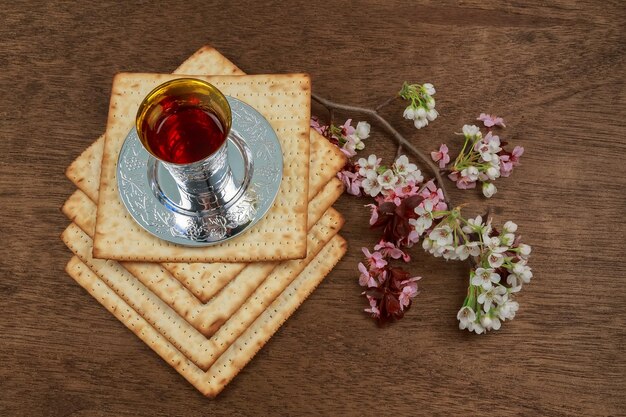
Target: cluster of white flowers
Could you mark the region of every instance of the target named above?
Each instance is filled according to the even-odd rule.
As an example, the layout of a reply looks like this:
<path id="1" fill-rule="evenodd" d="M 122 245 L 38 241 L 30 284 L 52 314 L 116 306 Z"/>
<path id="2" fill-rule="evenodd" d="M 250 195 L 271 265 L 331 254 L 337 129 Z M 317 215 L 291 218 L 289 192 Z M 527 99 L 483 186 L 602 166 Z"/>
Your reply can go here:
<path id="1" fill-rule="evenodd" d="M 489 303 L 490 312 L 477 314 L 471 307 L 465 306 L 460 309 L 457 315 L 459 322 L 459 327 L 461 330 L 465 329 L 480 334 L 485 333 L 489 330 L 499 330 L 501 326 L 501 322 L 507 320 L 512 320 L 519 308 L 519 304 L 508 297 L 506 288 L 502 286 L 498 286 L 491 290 L 480 295 L 484 299 L 489 298 L 495 298 L 497 304 L 493 307 L 491 307 L 492 300 Z"/>
<path id="2" fill-rule="evenodd" d="M 381 159 L 372 154 L 366 159 L 361 157 L 358 161 L 358 173 L 362 178 L 361 186 L 366 194 L 374 197 L 380 194 L 385 195 L 399 188 L 403 188 L 409 185 L 414 185 L 423 181 L 423 177 L 420 171 L 415 164 L 409 162 L 408 158 L 404 154 L 397 158 L 392 167 L 380 166 Z"/>
<path id="3" fill-rule="evenodd" d="M 492 197 L 498 190 L 492 182 L 501 176 L 500 158 L 499 154 L 502 150 L 501 143 L 499 137 L 489 132 L 483 137 L 479 127 L 472 125 L 464 125 L 462 131 L 466 141 L 463 150 L 455 162 L 451 173 L 449 177 L 456 182 L 458 188 L 463 189 L 474 188 L 477 181 L 482 182 L 482 191 L 486 198 Z"/>
<path id="4" fill-rule="evenodd" d="M 437 92 L 431 83 L 426 83 L 422 85 L 416 84 L 409 84 L 405 82 L 399 95 L 406 100 L 410 100 L 410 104 L 404 109 L 403 117 L 409 120 L 413 120 L 414 125 L 418 130 L 428 125 L 428 123 L 433 121 L 438 117 L 438 113 L 435 109 L 435 100 L 432 96 Z"/>
<path id="5" fill-rule="evenodd" d="M 458 209 L 441 212 L 434 211 L 429 201 L 414 210 L 419 217 L 410 221 L 419 235 L 424 234 L 422 245 L 425 250 L 434 256 L 455 260 L 465 260 L 471 256 L 477 261 L 477 268 L 471 271 L 468 294 L 462 307 L 458 313 L 459 327 L 480 334 L 492 329 L 497 331 L 501 325 L 501 321 L 513 319 L 519 307 L 518 303 L 512 299 L 513 295 L 521 290 L 523 284 L 529 283 L 533 275 L 527 263 L 532 247 L 521 243 L 516 235 L 517 225 L 510 221 L 505 223 L 500 233 L 495 233 L 490 219 L 484 222 L 481 216 L 466 220 L 461 217 Z M 435 217 L 445 217 L 431 229 Z M 503 283 L 505 277 L 507 286 Z"/>
<path id="6" fill-rule="evenodd" d="M 483 223 L 482 218 L 478 217 L 463 227 L 463 233 L 478 235 L 482 244 L 479 266 L 470 275 L 470 287 L 464 304 L 457 316 L 460 328 L 469 330 L 480 334 L 489 330 L 498 330 L 501 325 L 501 321 L 513 319 L 519 307 L 518 303 L 512 299 L 513 294 L 519 292 L 524 284 L 529 283 L 533 275 L 531 269 L 527 264 L 531 251 L 531 246 L 519 243 L 519 239 L 515 236 L 517 225 L 510 221 L 505 223 L 501 232 L 496 237 L 492 232 L 492 227 L 490 221 Z M 506 280 L 508 287 L 502 284 L 503 275 L 507 275 Z"/>

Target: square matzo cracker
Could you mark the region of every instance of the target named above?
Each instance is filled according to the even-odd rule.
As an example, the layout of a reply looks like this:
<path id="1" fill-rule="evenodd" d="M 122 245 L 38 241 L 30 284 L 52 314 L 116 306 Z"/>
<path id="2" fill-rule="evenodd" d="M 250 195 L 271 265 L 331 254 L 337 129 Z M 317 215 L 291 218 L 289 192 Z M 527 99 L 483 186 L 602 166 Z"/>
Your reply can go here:
<path id="1" fill-rule="evenodd" d="M 95 257 L 131 261 L 202 262 L 240 262 L 294 259 L 303 257 L 306 253 L 307 213 L 309 160 L 310 77 L 303 74 L 233 76 L 191 76 L 210 82 L 226 94 L 242 100 L 256 108 L 270 123 L 276 132 L 282 148 L 284 161 L 283 177 L 275 204 L 261 221 L 240 236 L 224 243 L 202 248 L 189 248 L 163 241 L 148 233 L 136 224 L 119 199 L 116 176 L 117 157 L 127 135 L 134 124 L 135 115 L 140 102 L 153 88 L 162 83 L 182 76 L 167 74 L 137 74 L 123 73 L 117 75 L 114 80 L 102 162 L 96 230 L 93 253 Z"/>

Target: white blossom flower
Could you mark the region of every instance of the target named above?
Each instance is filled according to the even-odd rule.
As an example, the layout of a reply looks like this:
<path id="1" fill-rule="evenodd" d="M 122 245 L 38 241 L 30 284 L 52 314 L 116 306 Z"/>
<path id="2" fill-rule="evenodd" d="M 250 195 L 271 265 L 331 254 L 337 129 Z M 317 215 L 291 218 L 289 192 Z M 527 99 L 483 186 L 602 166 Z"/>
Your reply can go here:
<path id="1" fill-rule="evenodd" d="M 364 192 L 372 197 L 377 196 L 381 191 L 382 187 L 378 179 L 379 177 L 374 170 L 369 170 L 366 177 L 362 182 L 361 186 L 362 185 Z"/>
<path id="2" fill-rule="evenodd" d="M 493 268 L 486 268 L 478 267 L 474 273 L 471 279 L 471 284 L 477 286 L 481 286 L 484 290 L 488 290 L 492 288 L 492 283 L 499 283 L 501 278 L 499 274 L 495 273 Z"/>
<path id="3" fill-rule="evenodd" d="M 431 227 L 433 221 L 431 217 L 427 216 L 421 216 L 423 217 L 419 217 L 416 219 L 409 219 L 409 224 L 413 226 L 416 232 L 420 235 L 422 235 L 427 229 Z"/>
<path id="4" fill-rule="evenodd" d="M 380 159 L 375 156 L 375 154 L 371 154 L 367 159 L 361 157 L 358 161 L 359 169 L 359 174 L 364 177 L 367 177 L 367 173 L 371 171 L 376 171 L 380 163 Z"/>
<path id="5" fill-rule="evenodd" d="M 453 242 L 453 233 L 452 229 L 447 225 L 437 227 L 429 234 L 429 238 L 437 242 L 438 245 L 441 246 L 451 245 Z"/>
<path id="6" fill-rule="evenodd" d="M 491 309 L 493 303 L 500 305 L 506 301 L 506 297 L 507 291 L 505 287 L 501 285 L 497 285 L 488 290 L 481 293 L 477 298 L 478 303 L 483 305 L 483 310 L 488 314 Z"/>
<path id="7" fill-rule="evenodd" d="M 482 188 L 483 195 L 488 198 L 491 198 L 497 191 L 497 190 L 496 186 L 492 183 L 484 182 Z"/>
<path id="8" fill-rule="evenodd" d="M 356 134 L 353 134 L 348 137 L 352 142 L 354 145 L 354 149 L 357 150 L 362 150 L 365 148 L 365 144 L 363 143 L 361 138 Z"/>
<path id="9" fill-rule="evenodd" d="M 411 181 L 415 184 L 419 184 L 420 183 L 425 179 L 418 168 L 416 171 L 410 172 L 405 175 L 405 180 L 407 181 Z"/>
<path id="10" fill-rule="evenodd" d="M 519 250 L 521 255 L 525 257 L 529 256 L 531 252 L 531 248 L 529 245 L 525 244 L 520 244 L 518 247 Z"/>
<path id="11" fill-rule="evenodd" d="M 466 168 L 461 171 L 461 175 L 462 177 L 466 177 L 469 181 L 474 181 L 478 180 L 479 171 L 477 167 L 473 166 L 469 166 L 471 167 Z"/>
<path id="12" fill-rule="evenodd" d="M 428 109 L 426 116 L 427 120 L 431 121 L 431 122 L 435 120 L 438 116 L 438 112 L 434 109 L 430 109 L 429 111 Z"/>
<path id="13" fill-rule="evenodd" d="M 455 247 L 451 245 L 446 245 L 444 246 L 440 246 L 437 251 L 440 256 L 443 256 L 444 259 L 449 260 L 454 260 L 458 258 L 457 253 L 456 255 Z"/>
<path id="14" fill-rule="evenodd" d="M 416 109 L 416 118 L 423 119 L 425 119 L 427 114 L 426 110 L 422 107 L 421 106 Z"/>
<path id="15" fill-rule="evenodd" d="M 429 251 L 429 253 L 433 246 L 433 242 L 431 239 L 427 238 L 424 238 L 422 242 L 422 246 L 425 251 Z"/>
<path id="16" fill-rule="evenodd" d="M 430 97 L 429 97 L 427 98 L 426 99 L 426 105 L 428 108 L 429 109 L 434 109 L 436 103 L 434 98 Z"/>
<path id="17" fill-rule="evenodd" d="M 432 214 L 433 206 L 434 208 L 433 201 L 430 199 L 425 199 L 420 205 L 414 208 L 414 212 L 420 216 L 429 216 Z"/>
<path id="18" fill-rule="evenodd" d="M 533 276 L 531 268 L 527 266 L 524 262 L 519 262 L 514 265 L 512 272 L 518 277 L 525 283 L 529 283 L 531 279 Z"/>
<path id="19" fill-rule="evenodd" d="M 470 255 L 470 250 L 467 245 L 463 244 L 458 246 L 455 251 L 457 255 L 458 259 L 462 261 L 467 259 Z"/>
<path id="20" fill-rule="evenodd" d="M 482 315 L 480 319 L 480 322 L 483 327 L 487 330 L 499 330 L 501 326 L 501 323 L 498 317 L 492 317 L 489 315 Z"/>
<path id="21" fill-rule="evenodd" d="M 481 249 L 480 242 L 476 241 L 470 241 L 472 242 L 467 242 L 465 246 L 466 246 L 471 256 L 476 256 L 480 255 L 481 251 Z"/>
<path id="22" fill-rule="evenodd" d="M 488 257 L 488 261 L 489 265 L 493 268 L 499 268 L 504 262 L 504 256 L 500 253 L 495 252 L 491 252 Z"/>
<path id="23" fill-rule="evenodd" d="M 469 331 L 473 331 L 477 334 L 480 334 L 485 333 L 485 329 L 481 324 L 476 322 L 473 322 L 469 324 L 468 329 Z"/>
<path id="24" fill-rule="evenodd" d="M 365 121 L 359 121 L 356 127 L 356 135 L 362 140 L 363 140 L 369 137 L 371 127 L 369 123 Z"/>
<path id="25" fill-rule="evenodd" d="M 414 126 L 418 129 L 420 129 L 428 125 L 428 120 L 424 118 L 424 119 L 415 118 L 414 121 Z"/>
<path id="26" fill-rule="evenodd" d="M 391 189 L 395 188 L 395 187 L 398 182 L 398 178 L 391 169 L 387 169 L 386 171 L 379 175 L 378 176 L 378 182 L 384 190 L 385 189 Z"/>
<path id="27" fill-rule="evenodd" d="M 507 278 L 507 283 L 509 284 L 511 293 L 515 293 L 520 291 L 522 287 L 522 281 L 520 277 L 515 274 L 509 274 Z"/>
<path id="28" fill-rule="evenodd" d="M 416 171 L 418 167 L 414 164 L 409 162 L 407 155 L 402 155 L 397 158 L 394 164 L 395 172 L 400 175 L 405 176 Z"/>
<path id="29" fill-rule="evenodd" d="M 469 327 L 470 323 L 473 323 L 476 319 L 475 313 L 471 307 L 465 306 L 460 309 L 457 314 L 457 318 L 459 321 L 459 329 L 465 329 Z"/>
<path id="30" fill-rule="evenodd" d="M 510 320 L 514 318 L 516 313 L 519 309 L 519 305 L 516 301 L 508 300 L 500 306 L 497 310 L 498 317 L 502 320 Z"/>
<path id="31" fill-rule="evenodd" d="M 513 244 L 515 239 L 515 235 L 512 233 L 505 233 L 501 235 L 500 238 L 502 244 L 508 247 L 512 245 Z"/>
<path id="32" fill-rule="evenodd" d="M 432 96 L 433 95 L 437 92 L 436 91 L 432 83 L 426 83 L 422 85 L 422 86 L 427 94 Z"/>
<path id="33" fill-rule="evenodd" d="M 491 251 L 495 251 L 502 252 L 497 249 L 501 247 L 500 246 L 501 242 L 499 237 L 493 236 L 495 237 L 489 237 L 483 238 L 484 243 L 488 248 Z"/>
<path id="34" fill-rule="evenodd" d="M 496 153 L 502 150 L 501 146 L 501 142 L 498 136 L 493 135 L 489 137 L 489 141 L 488 144 L 491 151 L 491 153 Z"/>
<path id="35" fill-rule="evenodd" d="M 483 142 L 479 142 L 477 145 L 476 149 L 479 153 L 482 160 L 486 162 L 490 162 L 493 158 L 495 156 L 490 147 L 489 144 Z"/>
<path id="36" fill-rule="evenodd" d="M 494 180 L 500 177 L 500 170 L 497 168 L 493 166 L 490 166 L 485 172 L 487 179 L 492 180 Z"/>
<path id="37" fill-rule="evenodd" d="M 482 137 L 480 130 L 477 126 L 473 125 L 464 125 L 462 131 L 463 129 L 463 134 L 468 137 Z"/>
<path id="38" fill-rule="evenodd" d="M 413 109 L 412 105 L 410 105 L 406 107 L 404 111 L 403 116 L 405 119 L 412 120 L 416 118 L 414 107 Z"/>
<path id="39" fill-rule="evenodd" d="M 515 233 L 516 232 L 518 227 L 517 224 L 511 221 L 507 221 L 504 225 L 503 227 L 504 231 L 511 233 Z"/>
<path id="40" fill-rule="evenodd" d="M 483 227 L 482 216 L 478 215 L 475 219 L 471 219 L 471 218 L 467 220 L 467 225 L 463 226 L 462 230 L 466 233 L 472 233 L 480 231 Z"/>

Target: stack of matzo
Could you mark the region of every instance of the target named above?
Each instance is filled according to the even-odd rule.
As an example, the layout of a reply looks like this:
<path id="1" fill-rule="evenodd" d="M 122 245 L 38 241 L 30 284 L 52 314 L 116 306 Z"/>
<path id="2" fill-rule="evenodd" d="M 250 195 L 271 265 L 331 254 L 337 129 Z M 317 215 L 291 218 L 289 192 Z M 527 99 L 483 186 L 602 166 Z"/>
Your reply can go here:
<path id="1" fill-rule="evenodd" d="M 310 106 L 310 80 L 303 74 L 245 76 L 241 70 L 212 48 L 203 47 L 174 72 L 207 80 L 227 94 L 240 99 L 255 107 L 269 121 L 279 137 L 284 157 L 283 179 L 276 202 L 264 218 L 241 236 L 219 245 L 202 248 L 180 247 L 160 240 L 141 229 L 125 210 L 118 196 L 115 177 L 117 157 L 121 145 L 132 126 L 139 102 L 155 86 L 178 75 L 120 74 L 115 78 L 106 133 L 78 157 L 67 170 L 67 176 L 79 188 L 64 205 L 63 211 L 73 223 L 63 232 L 62 239 L 75 255 L 67 265 L 66 271 L 99 302 L 206 396 L 215 396 L 236 375 L 331 270 L 345 253 L 347 243 L 337 234 L 343 223 L 343 217 L 331 207 L 344 190 L 335 173 L 346 163 L 341 151 L 309 128 Z"/>

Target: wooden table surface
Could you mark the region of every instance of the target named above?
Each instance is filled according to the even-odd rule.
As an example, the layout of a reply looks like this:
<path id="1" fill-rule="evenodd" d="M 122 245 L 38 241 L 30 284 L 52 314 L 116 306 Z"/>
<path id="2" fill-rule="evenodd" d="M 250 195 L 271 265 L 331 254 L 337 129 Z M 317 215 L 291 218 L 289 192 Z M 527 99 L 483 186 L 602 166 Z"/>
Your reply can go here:
<path id="1" fill-rule="evenodd" d="M 0 229 L 5 249 L 0 261 L 0 416 L 324 415 L 623 415 L 626 409 L 626 320 L 625 215 L 626 97 L 624 87 L 626 6 L 620 1 L 502 2 L 470 0 L 454 6 L 451 2 L 330 2 L 324 6 L 295 1 L 210 4 L 204 0 L 176 5 L 152 2 L 88 5 L 2 2 L 0 33 Z M 367 229 L 366 201 L 345 195 L 336 206 L 348 219 L 343 233 L 351 249 L 336 269 L 216 400 L 206 399 L 63 273 L 70 253 L 57 237 L 68 223 L 58 209 L 74 188 L 64 176 L 64 168 L 104 130 L 112 78 L 118 71 L 169 72 L 204 43 L 213 45 L 248 73 L 309 72 L 316 92 L 333 100 L 373 107 L 398 91 L 403 80 L 435 83 L 440 119 L 420 132 L 401 119 L 402 104 L 391 105 L 384 113 L 421 149 L 429 152 L 445 141 L 458 152 L 458 137 L 452 134 L 482 112 L 496 112 L 508 121 L 503 137 L 526 148 L 521 164 L 510 178 L 497 180 L 498 194 L 487 202 L 475 191 L 450 190 L 454 202 L 469 202 L 468 213 L 479 213 L 492 206 L 497 222 L 514 219 L 526 241 L 532 245 L 533 282 L 521 291 L 518 316 L 498 331 L 481 337 L 457 330 L 456 313 L 464 297 L 468 272 L 465 264 L 434 259 L 416 248 L 410 270 L 423 276 L 421 292 L 405 319 L 381 330 L 363 314 L 356 269 L 361 246 L 372 246 L 377 235 Z M 396 148 L 375 124 L 366 150 L 390 158 Z"/>

